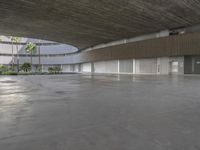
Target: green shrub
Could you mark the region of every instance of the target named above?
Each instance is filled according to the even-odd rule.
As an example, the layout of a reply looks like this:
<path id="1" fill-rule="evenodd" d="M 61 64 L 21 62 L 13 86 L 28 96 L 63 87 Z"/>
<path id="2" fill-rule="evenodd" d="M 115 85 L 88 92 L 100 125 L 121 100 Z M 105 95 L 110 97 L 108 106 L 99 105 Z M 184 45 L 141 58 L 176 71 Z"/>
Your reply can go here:
<path id="1" fill-rule="evenodd" d="M 60 73 L 62 69 L 61 68 L 60 66 L 54 66 L 54 69 L 55 73 Z"/>
<path id="2" fill-rule="evenodd" d="M 60 66 L 52 66 L 54 67 L 49 67 L 48 70 L 49 73 L 53 74 L 54 73 L 55 74 L 60 73 L 62 69 L 61 68 Z"/>
<path id="3" fill-rule="evenodd" d="M 2 75 L 18 75 L 18 73 L 16 72 L 8 72 L 10 71 L 2 73 Z"/>
<path id="4" fill-rule="evenodd" d="M 30 72 L 31 70 L 31 64 L 29 63 L 23 63 L 25 64 L 21 65 L 20 69 L 24 71 L 25 72 Z"/>
<path id="5" fill-rule="evenodd" d="M 13 69 L 9 66 L 4 65 L 0 65 L 0 74 L 5 74 L 7 72 L 15 72 L 11 70 Z"/>
<path id="6" fill-rule="evenodd" d="M 4 65 L 0 65 L 0 74 L 3 75 L 17 75 L 18 73 L 14 71 L 13 72 L 13 67 L 8 66 Z"/>
<path id="7" fill-rule="evenodd" d="M 10 69 L 8 67 L 4 65 L 0 65 L 0 74 L 4 74 L 3 73 L 8 71 Z"/>
<path id="8" fill-rule="evenodd" d="M 49 67 L 48 70 L 48 72 L 52 74 L 53 72 L 54 74 L 54 68 L 53 67 Z"/>

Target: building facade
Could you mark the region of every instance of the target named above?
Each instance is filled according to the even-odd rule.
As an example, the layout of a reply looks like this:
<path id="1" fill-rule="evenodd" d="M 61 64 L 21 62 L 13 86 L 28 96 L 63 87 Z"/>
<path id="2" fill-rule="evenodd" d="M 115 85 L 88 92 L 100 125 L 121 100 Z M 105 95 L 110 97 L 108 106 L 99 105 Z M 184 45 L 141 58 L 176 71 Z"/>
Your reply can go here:
<path id="1" fill-rule="evenodd" d="M 47 72 L 50 66 L 58 65 L 61 66 L 63 72 L 97 73 L 114 74 L 139 74 L 162 75 L 174 74 L 178 75 L 185 74 L 200 74 L 200 26 L 193 26 L 193 27 L 173 29 L 161 31 L 159 32 L 141 36 L 112 42 L 91 47 L 81 51 L 72 46 L 42 40 L 28 39 L 24 38 L 23 42 L 27 43 L 28 42 L 40 43 L 40 55 L 37 51 L 32 57 L 33 66 L 41 63 L 43 72 Z M 17 55 L 16 48 L 16 44 L 14 44 L 14 55 L 12 55 L 12 43 L 0 43 L 0 64 L 12 64 L 12 60 L 16 66 L 18 57 L 19 57 L 19 64 L 22 64 L 26 62 L 30 62 L 30 54 L 25 53 L 25 45 L 21 43 L 19 46 L 19 56 Z"/>

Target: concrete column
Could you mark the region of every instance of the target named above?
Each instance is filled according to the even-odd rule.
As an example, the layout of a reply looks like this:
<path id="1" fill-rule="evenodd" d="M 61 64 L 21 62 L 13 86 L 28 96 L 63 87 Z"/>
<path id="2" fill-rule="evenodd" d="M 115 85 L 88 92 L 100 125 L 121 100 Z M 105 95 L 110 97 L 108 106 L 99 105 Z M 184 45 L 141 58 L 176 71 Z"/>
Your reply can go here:
<path id="1" fill-rule="evenodd" d="M 95 73 L 95 71 L 94 62 L 91 62 L 91 73 Z"/>
<path id="2" fill-rule="evenodd" d="M 133 59 L 133 74 L 136 74 L 136 61 L 137 60 Z"/>
<path id="3" fill-rule="evenodd" d="M 120 74 L 120 61 L 118 59 L 118 74 Z"/>
<path id="4" fill-rule="evenodd" d="M 161 70 L 160 66 L 161 68 L 161 59 L 159 58 L 157 58 L 157 74 L 161 74 L 160 68 Z"/>

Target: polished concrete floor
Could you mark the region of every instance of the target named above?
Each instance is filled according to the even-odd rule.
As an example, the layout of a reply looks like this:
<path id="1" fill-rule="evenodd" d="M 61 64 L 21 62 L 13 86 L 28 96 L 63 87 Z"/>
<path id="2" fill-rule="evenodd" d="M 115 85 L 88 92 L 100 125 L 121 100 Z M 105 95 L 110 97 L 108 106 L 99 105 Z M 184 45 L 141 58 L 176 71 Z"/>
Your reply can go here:
<path id="1" fill-rule="evenodd" d="M 26 76 L 12 77 L 0 76 L 0 150 L 200 150 L 200 76 L 134 76 L 108 76 L 98 75 L 94 76 L 80 75 L 61 75 L 57 76 Z"/>

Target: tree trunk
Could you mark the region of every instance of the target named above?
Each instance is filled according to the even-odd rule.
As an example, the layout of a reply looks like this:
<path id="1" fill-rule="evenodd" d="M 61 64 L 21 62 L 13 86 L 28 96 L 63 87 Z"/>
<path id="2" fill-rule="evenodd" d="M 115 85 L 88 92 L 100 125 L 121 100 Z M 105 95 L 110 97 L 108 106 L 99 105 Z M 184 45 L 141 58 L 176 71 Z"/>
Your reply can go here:
<path id="1" fill-rule="evenodd" d="M 32 50 L 31 52 L 31 73 L 32 71 Z"/>
<path id="2" fill-rule="evenodd" d="M 40 44 L 39 46 L 39 67 L 41 65 L 41 61 L 40 52 Z"/>
<path id="3" fill-rule="evenodd" d="M 14 69 L 14 52 L 13 45 L 13 41 L 12 43 L 12 72 Z"/>
<path id="4" fill-rule="evenodd" d="M 19 54 L 18 49 L 18 45 L 16 46 L 17 52 L 17 72 L 19 72 Z"/>

